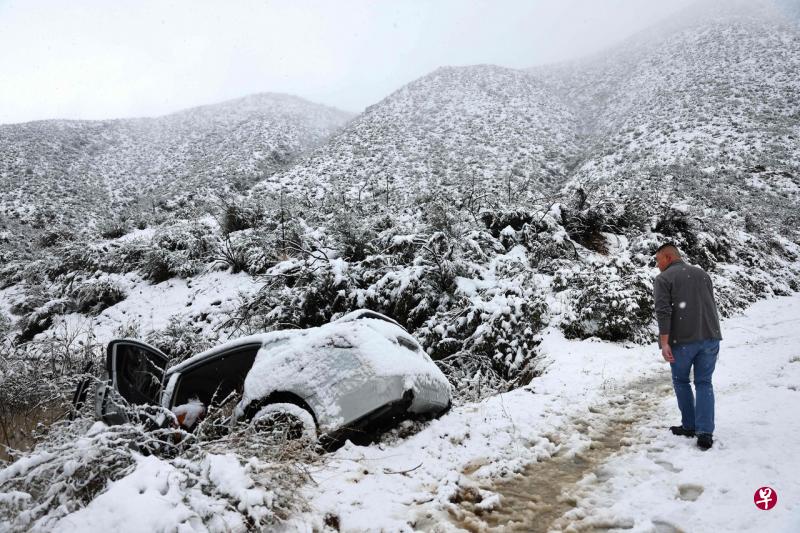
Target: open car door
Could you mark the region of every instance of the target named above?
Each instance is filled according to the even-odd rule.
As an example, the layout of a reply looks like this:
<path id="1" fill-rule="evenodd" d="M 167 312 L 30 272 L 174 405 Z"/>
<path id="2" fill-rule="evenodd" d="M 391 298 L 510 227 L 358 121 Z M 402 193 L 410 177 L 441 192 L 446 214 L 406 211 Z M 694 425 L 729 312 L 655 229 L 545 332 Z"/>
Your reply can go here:
<path id="1" fill-rule="evenodd" d="M 130 404 L 141 405 L 159 405 L 168 357 L 157 349 L 143 342 L 127 339 L 119 339 L 109 342 L 107 349 L 106 367 L 110 387 L 105 387 L 103 391 L 98 391 L 97 408 L 98 413 L 108 424 L 121 423 L 127 420 L 120 397 Z"/>

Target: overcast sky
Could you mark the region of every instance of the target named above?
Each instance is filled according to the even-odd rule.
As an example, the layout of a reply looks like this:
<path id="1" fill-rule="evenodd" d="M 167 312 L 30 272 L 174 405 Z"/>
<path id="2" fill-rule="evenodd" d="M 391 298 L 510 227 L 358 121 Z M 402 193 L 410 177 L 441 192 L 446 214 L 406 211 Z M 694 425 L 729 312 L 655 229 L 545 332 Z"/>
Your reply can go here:
<path id="1" fill-rule="evenodd" d="M 613 44 L 689 4 L 692 0 L 499 0 L 393 1 L 319 0 L 175 1 L 163 0 L 0 0 L 0 124 L 50 118 L 79 118 L 92 119 L 159 115 L 192 106 L 216 102 L 258 92 L 285 92 L 351 111 L 360 111 L 405 84 L 443 65 L 490 63 L 511 67 L 527 67 L 586 55 Z"/>

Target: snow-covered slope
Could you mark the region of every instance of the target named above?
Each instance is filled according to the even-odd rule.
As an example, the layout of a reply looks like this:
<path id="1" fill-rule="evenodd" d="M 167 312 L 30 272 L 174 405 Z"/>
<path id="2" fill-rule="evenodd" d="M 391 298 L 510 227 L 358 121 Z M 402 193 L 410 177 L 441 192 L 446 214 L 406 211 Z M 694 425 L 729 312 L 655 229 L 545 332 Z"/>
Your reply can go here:
<path id="1" fill-rule="evenodd" d="M 170 206 L 170 202 L 184 202 L 233 190 L 245 190 L 256 181 L 284 167 L 299 155 L 319 144 L 352 117 L 347 113 L 283 94 L 258 94 L 223 103 L 195 108 L 156 118 L 91 121 L 52 120 L 0 126 L 0 213 L 5 217 L 44 226 L 61 221 L 82 227 L 93 214 L 110 215 L 111 209 L 139 211 Z"/>
<path id="2" fill-rule="evenodd" d="M 550 372 L 529 386 L 477 403 L 460 406 L 406 440 L 390 434 L 380 445 L 366 447 L 347 445 L 309 472 L 315 481 L 303 489 L 311 509 L 292 518 L 280 531 L 332 531 L 325 524 L 337 523 L 339 531 L 439 531 L 446 532 L 501 530 L 530 531 L 611 529 L 641 532 L 662 531 L 796 531 L 800 523 L 800 483 L 794 474 L 800 466 L 800 455 L 785 452 L 799 437 L 800 414 L 793 407 L 800 377 L 800 357 L 793 348 L 800 339 L 796 325 L 800 319 L 800 299 L 797 295 L 758 303 L 743 316 L 723 323 L 724 340 L 717 372 L 718 428 L 715 445 L 708 453 L 699 451 L 692 440 L 671 435 L 667 428 L 680 418 L 670 387 L 669 369 L 652 347 L 629 348 L 596 340 L 568 341 L 553 331 L 544 341 Z M 110 484 L 107 491 L 83 509 L 63 518 L 54 528 L 58 531 L 112 530 L 137 532 L 138 516 L 158 502 L 158 529 L 185 528 L 201 511 L 194 489 L 179 487 L 183 477 L 169 462 L 152 457 L 139 457 L 129 476 Z M 755 508 L 752 494 L 765 484 L 778 491 L 778 506 L 768 514 Z M 236 463 L 228 466 L 234 494 L 254 486 Z M 765 350 L 754 368 L 752 345 L 754 331 Z M 254 504 L 242 497 L 240 509 Z"/>
<path id="3" fill-rule="evenodd" d="M 756 179 L 761 189 L 796 199 L 800 186 L 800 45 L 800 29 L 769 1 L 734 2 L 702 1 L 657 28 L 636 36 L 613 50 L 574 63 L 530 70 L 534 77 L 545 81 L 581 118 L 587 157 L 572 177 L 582 182 L 613 179 L 627 173 L 651 174 L 654 168 L 666 169 L 672 166 L 686 166 L 711 172 L 740 172 L 742 185 Z"/>
<path id="4" fill-rule="evenodd" d="M 284 189 L 306 191 L 312 196 L 341 192 L 363 201 L 368 198 L 387 206 L 401 206 L 417 195 L 435 194 L 480 204 L 513 203 L 551 191 L 567 178 L 571 156 L 575 155 L 574 117 L 564 106 L 558 103 L 540 83 L 520 71 L 489 65 L 441 68 L 407 85 L 367 110 L 339 134 L 307 159 L 283 173 L 274 175 L 259 186 L 263 190 Z"/>

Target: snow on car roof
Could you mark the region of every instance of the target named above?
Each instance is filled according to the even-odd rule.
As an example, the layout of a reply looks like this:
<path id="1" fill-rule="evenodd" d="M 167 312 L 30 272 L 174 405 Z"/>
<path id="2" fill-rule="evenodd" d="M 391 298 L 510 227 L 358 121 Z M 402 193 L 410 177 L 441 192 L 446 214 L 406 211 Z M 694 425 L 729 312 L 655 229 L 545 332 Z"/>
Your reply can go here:
<path id="1" fill-rule="evenodd" d="M 360 309 L 346 314 L 334 321 L 337 322 L 348 322 L 360 319 L 373 319 L 385 321 L 396 325 L 402 327 L 398 322 L 383 314 L 367 309 Z"/>
<path id="2" fill-rule="evenodd" d="M 222 352 L 241 346 L 266 342 L 306 333 L 313 330 L 326 327 L 328 324 L 316 328 L 281 330 L 256 334 L 231 340 L 195 355 L 167 369 L 166 373 L 169 374 L 181 371 L 199 361 Z M 331 323 L 345 323 L 361 319 L 364 320 L 381 321 L 403 329 L 401 325 L 389 317 L 367 309 L 361 309 L 346 314 L 338 319 Z"/>
<path id="3" fill-rule="evenodd" d="M 301 334 L 309 330 L 296 330 L 282 330 L 251 335 L 231 340 L 193 356 L 166 370 L 168 375 L 169 374 L 181 371 L 199 361 L 234 348 L 251 344 L 260 344 Z"/>

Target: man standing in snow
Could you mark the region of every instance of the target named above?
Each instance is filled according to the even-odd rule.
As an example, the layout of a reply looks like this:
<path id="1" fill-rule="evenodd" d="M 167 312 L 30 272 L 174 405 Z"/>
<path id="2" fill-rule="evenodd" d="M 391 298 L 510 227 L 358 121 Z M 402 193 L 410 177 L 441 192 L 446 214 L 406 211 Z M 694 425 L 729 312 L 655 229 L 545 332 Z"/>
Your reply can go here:
<path id="1" fill-rule="evenodd" d="M 654 284 L 655 309 L 659 330 L 659 342 L 663 359 L 670 363 L 674 388 L 682 418 L 682 425 L 669 428 L 673 434 L 691 437 L 697 436 L 697 446 L 706 451 L 713 445 L 714 417 L 714 399 L 712 376 L 718 356 L 721 336 L 718 314 L 713 294 L 713 286 L 709 275 L 699 267 L 686 264 L 675 246 L 671 244 L 663 244 L 656 252 L 656 262 L 661 273 L 656 277 Z M 696 394 L 696 403 L 688 375 L 693 365 Z"/>

